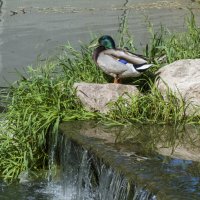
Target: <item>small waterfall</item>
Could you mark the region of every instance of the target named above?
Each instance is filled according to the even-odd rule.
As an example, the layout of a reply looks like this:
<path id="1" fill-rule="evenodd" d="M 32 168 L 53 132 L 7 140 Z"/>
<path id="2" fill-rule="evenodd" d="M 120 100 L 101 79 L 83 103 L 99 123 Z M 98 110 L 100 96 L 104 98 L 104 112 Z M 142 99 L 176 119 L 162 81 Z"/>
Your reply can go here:
<path id="1" fill-rule="evenodd" d="M 61 168 L 60 171 L 60 180 L 59 184 L 61 189 L 60 192 L 62 192 L 62 199 L 73 200 L 156 200 L 156 196 L 153 195 L 148 191 L 135 185 L 134 183 L 129 182 L 125 176 L 119 172 L 115 171 L 112 167 L 108 166 L 100 159 L 96 157 L 93 153 L 70 140 L 65 136 L 61 134 L 60 142 L 58 146 L 59 163 Z"/>

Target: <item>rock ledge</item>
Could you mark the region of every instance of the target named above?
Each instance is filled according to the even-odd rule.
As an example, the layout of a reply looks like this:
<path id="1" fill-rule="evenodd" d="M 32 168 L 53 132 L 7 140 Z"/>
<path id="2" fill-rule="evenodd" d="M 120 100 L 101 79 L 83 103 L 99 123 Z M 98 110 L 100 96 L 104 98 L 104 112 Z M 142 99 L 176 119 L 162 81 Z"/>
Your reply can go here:
<path id="1" fill-rule="evenodd" d="M 139 93 L 138 89 L 135 86 L 131 85 L 114 84 L 112 83 L 104 84 L 84 83 L 75 83 L 73 87 L 76 89 L 76 93 L 79 98 L 88 111 L 98 111 L 102 113 L 106 113 L 109 109 L 107 105 L 108 105 L 109 102 L 115 102 L 121 96 L 125 97 L 125 98 L 131 95 L 138 95 Z"/>

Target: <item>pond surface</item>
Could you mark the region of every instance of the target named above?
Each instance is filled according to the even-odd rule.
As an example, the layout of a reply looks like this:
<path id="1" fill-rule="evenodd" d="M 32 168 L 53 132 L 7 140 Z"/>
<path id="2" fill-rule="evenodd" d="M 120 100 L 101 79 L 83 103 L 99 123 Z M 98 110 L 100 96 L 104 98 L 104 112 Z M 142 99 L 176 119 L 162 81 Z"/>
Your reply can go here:
<path id="1" fill-rule="evenodd" d="M 27 65 L 36 65 L 37 61 L 45 60 L 47 56 L 52 56 L 58 54 L 61 45 L 65 45 L 68 40 L 75 47 L 79 47 L 79 39 L 83 42 L 89 42 L 91 39 L 90 33 L 105 34 L 110 34 L 115 36 L 119 28 L 120 17 L 127 14 L 129 22 L 130 33 L 134 35 L 136 47 L 140 52 L 142 48 L 148 41 L 149 35 L 147 32 L 147 22 L 144 21 L 147 16 L 157 30 L 161 23 L 171 30 L 179 31 L 183 31 L 184 18 L 189 12 L 188 8 L 192 8 L 198 22 L 200 21 L 200 15 L 199 11 L 200 5 L 198 0 L 116 0 L 103 1 L 93 0 L 86 0 L 82 1 L 78 0 L 61 0 L 57 1 L 53 0 L 8 0 L 1 0 L 3 3 L 1 7 L 0 20 L 0 87 L 8 85 L 7 81 L 11 83 L 19 78 L 16 72 L 16 68 L 21 73 L 25 73 Z"/>
<path id="2" fill-rule="evenodd" d="M 65 123 L 61 128 L 61 134 L 58 139 L 57 153 L 50 154 L 56 155 L 59 165 L 56 172 L 51 170 L 43 173 L 43 178 L 34 179 L 29 173 L 23 172 L 20 177 L 21 184 L 13 184 L 8 186 L 4 183 L 0 181 L 0 199 L 5 200 L 15 199 L 16 200 L 94 200 L 125 200 L 129 199 L 146 200 L 167 199 L 200 200 L 200 167 L 199 163 L 191 160 L 185 160 L 157 154 L 153 155 L 147 155 L 140 151 L 138 147 L 133 145 L 114 144 L 111 139 L 112 135 L 119 136 L 119 132 L 112 128 L 102 129 L 102 127 L 93 123 L 81 122 Z M 100 139 L 104 134 L 111 134 L 106 136 L 107 141 Z M 141 129 L 140 134 L 146 134 L 143 131 L 148 129 Z M 88 132 L 92 136 L 88 138 Z M 126 131 L 120 129 L 123 133 Z M 130 185 L 130 179 L 132 182 Z"/>

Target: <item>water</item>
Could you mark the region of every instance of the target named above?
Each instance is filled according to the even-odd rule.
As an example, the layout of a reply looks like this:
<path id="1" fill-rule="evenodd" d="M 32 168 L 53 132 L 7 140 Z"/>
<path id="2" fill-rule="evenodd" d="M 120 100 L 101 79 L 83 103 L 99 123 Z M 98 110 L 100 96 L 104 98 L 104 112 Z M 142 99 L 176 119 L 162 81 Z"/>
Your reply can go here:
<path id="1" fill-rule="evenodd" d="M 65 44 L 68 40 L 74 47 L 78 48 L 80 40 L 87 43 L 91 40 L 90 36 L 91 32 L 101 34 L 110 34 L 115 36 L 119 28 L 120 18 L 124 14 L 128 15 L 129 22 L 130 34 L 134 35 L 136 47 L 140 53 L 149 39 L 149 35 L 147 32 L 147 24 L 145 20 L 146 15 L 153 24 L 157 30 L 161 23 L 172 31 L 184 31 L 183 25 L 186 14 L 190 14 L 188 8 L 192 8 L 196 16 L 197 22 L 200 21 L 199 9 L 200 5 L 197 1 L 185 0 L 117 0 L 102 1 L 94 0 L 86 0 L 82 1 L 78 0 L 61 0 L 57 1 L 51 0 L 36 0 L 32 1 L 28 0 L 3 0 L 2 14 L 0 12 L 0 86 L 8 86 L 7 80 L 10 84 L 20 78 L 16 73 L 16 69 L 21 73 L 25 74 L 28 65 L 35 65 L 39 62 L 44 60 L 49 56 L 57 55 L 61 50 L 60 46 Z M 14 10 L 17 14 L 13 15 Z M 22 12 L 24 8 L 25 13 Z"/>
<path id="2" fill-rule="evenodd" d="M 64 136 L 63 136 L 61 140 L 62 142 L 61 147 L 62 145 L 62 153 L 58 154 L 61 155 L 61 181 L 63 190 L 64 198 L 72 200 L 91 200 L 95 199 L 100 200 L 111 200 L 144 199 L 154 200 L 157 198 L 146 190 L 135 185 L 130 185 L 129 181 L 124 175 L 119 172 L 117 172 L 111 167 L 103 163 L 101 159 L 96 158 L 91 152 L 70 141 Z M 63 145 L 65 146 L 65 150 L 63 155 Z"/>
<path id="3" fill-rule="evenodd" d="M 112 168 L 106 165 L 87 151 L 78 146 L 74 143 L 70 142 L 66 137 L 61 137 L 61 148 L 60 163 L 61 167 L 60 172 L 60 177 L 56 179 L 51 177 L 51 181 L 44 180 L 32 181 L 24 179 L 24 183 L 20 184 L 15 184 L 7 186 L 2 182 L 1 184 L 0 199 L 4 200 L 9 199 L 13 199 L 32 200 L 39 199 L 44 200 L 48 199 L 55 200 L 124 200 L 128 199 L 133 200 L 156 200 L 156 197 L 150 193 L 146 190 L 135 185 L 130 185 L 127 179 L 120 173 L 115 172 Z"/>
<path id="4" fill-rule="evenodd" d="M 134 146 L 130 149 L 129 145 L 114 144 L 110 138 L 108 143 L 104 140 L 91 137 L 86 137 L 84 131 L 99 136 L 103 130 L 98 124 L 95 128 L 94 123 L 81 122 L 65 123 L 66 127 L 61 129 L 64 134 L 59 135 L 57 147 L 53 146 L 54 152 L 50 152 L 53 160 L 57 160 L 57 170 L 55 170 L 55 163 L 51 164 L 52 170 L 42 172 L 43 176 L 35 178 L 29 172 L 24 172 L 21 176 L 20 184 L 7 185 L 0 181 L 0 200 L 12 199 L 21 200 L 99 200 L 148 200 L 167 199 L 200 200 L 200 188 L 199 163 L 189 160 L 175 159 L 167 156 L 157 155 L 144 155 L 140 152 L 134 150 Z M 105 130 L 111 135 L 114 133 L 112 128 Z M 82 135 L 78 135 L 81 131 Z M 143 134 L 142 129 L 140 134 Z"/>

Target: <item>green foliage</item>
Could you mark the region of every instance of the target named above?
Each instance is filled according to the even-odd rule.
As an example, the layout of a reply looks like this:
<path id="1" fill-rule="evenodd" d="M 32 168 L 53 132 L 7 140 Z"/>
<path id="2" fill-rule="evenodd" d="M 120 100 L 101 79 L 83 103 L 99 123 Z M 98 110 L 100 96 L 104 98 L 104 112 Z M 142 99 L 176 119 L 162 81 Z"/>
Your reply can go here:
<path id="1" fill-rule="evenodd" d="M 81 45 L 81 49 L 79 50 L 75 50 L 68 42 L 68 44 L 64 46 L 64 51 L 63 55 L 59 58 L 59 63 L 62 68 L 65 75 L 65 79 L 67 79 L 70 86 L 72 86 L 74 82 L 83 82 L 83 81 L 91 83 L 105 83 L 106 81 L 104 77 L 103 72 L 97 68 L 92 58 L 92 49 L 88 48 L 88 46 L 84 44 Z"/>
<path id="2" fill-rule="evenodd" d="M 127 48 L 131 51 L 134 52 L 136 49 L 134 44 L 134 40 L 133 36 L 130 32 L 128 26 L 128 19 L 127 10 L 125 10 L 120 19 L 119 23 L 119 27 L 117 36 L 118 40 L 118 47 L 123 48 Z"/>
<path id="3" fill-rule="evenodd" d="M 148 58 L 149 56 L 150 61 L 152 61 L 160 67 L 164 64 L 172 63 L 173 62 L 177 60 L 184 59 L 190 59 L 199 58 L 200 56 L 200 29 L 197 25 L 196 23 L 194 14 L 190 11 L 190 16 L 186 18 L 186 31 L 182 33 L 171 33 L 168 31 L 162 26 L 161 25 L 160 31 L 156 32 L 153 30 L 153 26 L 149 23 L 149 30 L 151 34 L 151 39 L 150 44 L 146 46 L 146 54 Z"/>
<path id="4" fill-rule="evenodd" d="M 49 137 L 47 133 L 57 134 L 59 122 L 63 120 L 90 119 L 96 116 L 85 111 L 79 101 L 75 96 L 69 79 L 66 79 L 65 75 L 62 76 L 58 71 L 59 66 L 55 63 L 48 63 L 47 65 L 36 69 L 29 68 L 29 74 L 30 78 L 26 79 L 24 78 L 20 81 L 19 81 L 17 86 L 11 88 L 10 94 L 12 97 L 12 101 L 8 107 L 8 111 L 5 117 L 6 122 L 0 133 L 0 140 L 1 144 L 0 151 L 0 172 L 5 179 L 15 179 L 22 171 L 30 169 L 32 170 L 44 167 L 47 163 L 47 154 L 48 142 L 47 140 Z"/>
<path id="5" fill-rule="evenodd" d="M 149 85 L 150 91 L 144 94 L 136 95 L 128 97 L 130 98 L 125 98 L 121 97 L 115 102 L 110 104 L 111 109 L 106 118 L 108 124 L 110 120 L 113 124 L 115 121 L 120 122 L 123 124 L 127 124 L 139 122 L 139 123 L 162 124 L 173 124 L 171 125 L 178 124 L 199 123 L 199 117 L 195 116 L 187 116 L 186 111 L 189 105 L 183 98 L 178 97 L 169 90 L 166 93 L 164 97 L 153 82 L 149 81 Z"/>

